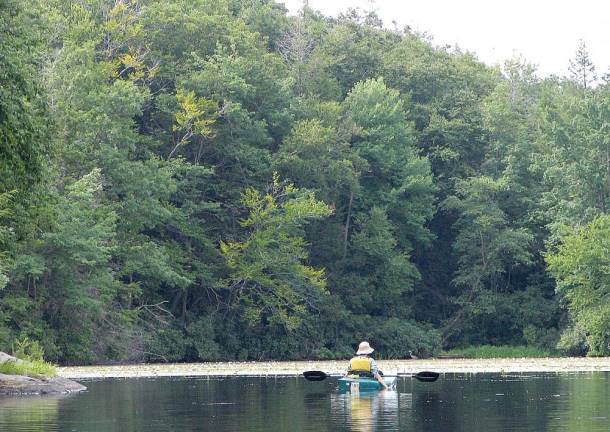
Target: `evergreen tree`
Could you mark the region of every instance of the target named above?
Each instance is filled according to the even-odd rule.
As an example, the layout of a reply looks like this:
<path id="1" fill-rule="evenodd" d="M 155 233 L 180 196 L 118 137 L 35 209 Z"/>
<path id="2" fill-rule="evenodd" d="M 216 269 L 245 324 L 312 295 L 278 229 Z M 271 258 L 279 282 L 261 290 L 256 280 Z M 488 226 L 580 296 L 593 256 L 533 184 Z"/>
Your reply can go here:
<path id="1" fill-rule="evenodd" d="M 569 63 L 569 70 L 571 79 L 586 90 L 592 86 L 596 82 L 597 78 L 595 71 L 595 66 L 591 59 L 584 40 L 580 40 L 575 56 Z"/>

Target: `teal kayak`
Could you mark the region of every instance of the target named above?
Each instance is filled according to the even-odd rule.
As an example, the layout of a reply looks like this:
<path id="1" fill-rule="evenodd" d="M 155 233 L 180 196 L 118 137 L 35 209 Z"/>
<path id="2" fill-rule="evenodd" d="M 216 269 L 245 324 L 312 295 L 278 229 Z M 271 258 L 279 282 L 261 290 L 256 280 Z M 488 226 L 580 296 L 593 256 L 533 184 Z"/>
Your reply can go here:
<path id="1" fill-rule="evenodd" d="M 374 378 L 362 377 L 355 377 L 347 376 L 339 379 L 339 390 L 343 392 L 349 391 L 352 392 L 373 391 L 380 390 L 384 387 Z M 392 389 L 396 386 L 397 378 L 396 376 L 384 376 L 383 378 L 386 385 L 391 389 Z"/>

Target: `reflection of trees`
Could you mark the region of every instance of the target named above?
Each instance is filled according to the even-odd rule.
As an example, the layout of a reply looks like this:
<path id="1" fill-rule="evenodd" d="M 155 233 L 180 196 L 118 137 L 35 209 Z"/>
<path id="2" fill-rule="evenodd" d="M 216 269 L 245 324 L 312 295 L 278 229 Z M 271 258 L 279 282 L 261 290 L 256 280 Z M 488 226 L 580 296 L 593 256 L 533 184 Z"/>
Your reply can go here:
<path id="1" fill-rule="evenodd" d="M 16 426 L 21 430 L 26 430 L 30 432 L 46 431 L 54 427 L 57 422 L 59 399 L 66 396 L 33 396 L 31 397 L 16 397 L 0 398 L 0 430 L 5 431 L 14 430 Z"/>
<path id="2" fill-rule="evenodd" d="M 61 424 L 87 424 L 91 430 L 104 432 L 145 431 L 153 430 L 174 431 L 240 431 L 244 430 L 271 431 L 307 430 L 314 422 L 324 422 L 328 415 L 328 400 L 336 385 L 330 380 L 318 383 L 310 383 L 303 379 L 245 378 L 161 378 L 149 379 L 105 380 L 93 383 L 89 386 L 90 392 L 74 400 L 74 405 L 61 407 Z M 150 429 L 155 425 L 162 425 L 161 429 Z"/>
<path id="3" fill-rule="evenodd" d="M 555 430 L 548 425 L 553 405 L 549 400 L 558 390 L 560 378 L 556 376 L 540 376 L 536 377 L 521 375 L 501 377 L 494 374 L 480 374 L 472 376 L 464 375 L 447 376 L 433 384 L 411 383 L 411 389 L 413 393 L 412 430 L 425 431 L 486 430 L 527 430 L 538 431 Z"/>
<path id="4" fill-rule="evenodd" d="M 562 377 L 555 398 L 556 402 L 548 431 L 561 430 L 567 430 L 574 432 L 605 431 L 609 430 L 609 416 L 608 403 L 610 396 L 608 381 L 610 377 L 609 373 L 593 373 L 585 375 L 581 374 Z"/>

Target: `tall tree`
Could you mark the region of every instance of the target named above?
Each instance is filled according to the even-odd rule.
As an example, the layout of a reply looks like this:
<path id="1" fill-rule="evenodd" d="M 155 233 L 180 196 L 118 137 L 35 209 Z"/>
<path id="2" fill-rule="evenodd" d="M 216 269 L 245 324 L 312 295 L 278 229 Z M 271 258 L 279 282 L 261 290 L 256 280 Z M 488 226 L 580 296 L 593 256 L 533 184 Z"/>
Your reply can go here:
<path id="1" fill-rule="evenodd" d="M 458 233 L 454 245 L 458 262 L 458 267 L 453 282 L 461 291 L 456 300 L 461 309 L 449 320 L 444 330 L 444 338 L 449 338 L 455 331 L 463 331 L 464 327 L 470 325 L 469 320 L 476 320 L 481 316 L 493 317 L 492 319 L 505 318 L 495 309 L 504 302 L 500 294 L 512 292 L 511 273 L 521 265 L 530 265 L 532 258 L 530 248 L 534 237 L 525 228 L 511 228 L 507 213 L 503 209 L 505 203 L 502 195 L 508 188 L 508 184 L 502 180 L 494 180 L 485 176 L 470 179 L 458 185 L 457 196 L 448 198 L 445 202 L 445 206 L 455 209 L 459 212 L 460 216 L 457 222 Z M 496 333 L 498 328 L 490 327 L 489 332 Z"/>
<path id="2" fill-rule="evenodd" d="M 431 217 L 434 187 L 427 159 L 419 156 L 414 146 L 414 130 L 405 120 L 405 114 L 399 94 L 396 90 L 388 89 L 382 79 L 372 79 L 357 84 L 344 101 L 346 120 L 354 125 L 355 132 L 351 144 L 357 154 L 367 162 L 369 168 L 361 177 L 362 192 L 354 198 L 352 214 L 348 213 L 346 218 L 354 217 L 354 235 L 350 240 L 348 259 L 345 263 L 345 277 L 350 279 L 339 283 L 346 301 L 355 304 L 360 313 L 367 311 L 377 314 L 394 314 L 401 308 L 397 298 L 411 290 L 415 279 L 419 277 L 417 269 L 409 260 L 409 255 L 416 246 L 424 245 L 431 237 L 424 224 Z M 356 279 L 360 279 L 357 290 L 352 289 Z"/>
<path id="3" fill-rule="evenodd" d="M 19 189 L 23 193 L 41 178 L 43 170 L 43 161 L 48 149 L 44 142 L 44 138 L 47 127 L 46 110 L 39 79 L 41 37 L 40 32 L 41 24 L 33 14 L 35 12 L 25 10 L 24 5 L 16 0 L 1 0 L 0 5 L 0 68 L 3 72 L 0 76 L 0 193 Z"/>
<path id="4" fill-rule="evenodd" d="M 596 82 L 597 78 L 595 71 L 595 66 L 590 57 L 586 44 L 583 40 L 580 40 L 575 56 L 569 63 L 569 68 L 570 76 L 574 81 L 585 89 L 585 90 L 589 88 Z"/>

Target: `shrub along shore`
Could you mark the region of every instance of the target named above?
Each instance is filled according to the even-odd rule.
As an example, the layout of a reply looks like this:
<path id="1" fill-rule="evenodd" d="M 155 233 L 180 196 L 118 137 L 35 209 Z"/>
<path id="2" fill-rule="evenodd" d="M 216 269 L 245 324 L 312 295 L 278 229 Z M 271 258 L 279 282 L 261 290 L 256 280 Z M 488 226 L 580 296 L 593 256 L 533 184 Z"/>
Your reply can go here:
<path id="1" fill-rule="evenodd" d="M 330 373 L 342 373 L 347 366 L 348 360 L 334 361 L 228 362 L 154 364 L 64 367 L 58 368 L 58 376 L 75 379 L 92 378 L 170 377 L 187 376 L 206 376 L 210 377 L 233 376 L 297 376 L 307 370 L 320 370 Z M 556 358 L 462 359 L 391 360 L 378 360 L 380 368 L 388 374 L 395 373 L 414 373 L 427 370 L 443 373 L 540 373 L 602 372 L 610 370 L 610 358 L 606 357 L 591 358 L 581 357 L 577 358 Z"/>
<path id="2" fill-rule="evenodd" d="M 33 358 L 31 348 L 38 345 L 27 344 L 30 353 L 26 356 L 23 350 L 19 350 L 19 354 L 25 358 L 18 358 L 7 354 L 0 351 L 0 396 L 15 396 L 49 394 L 64 394 L 85 391 L 87 387 L 65 378 L 56 376 L 56 367 L 40 358 Z M 26 347 L 25 341 L 20 347 L 22 348 Z"/>

